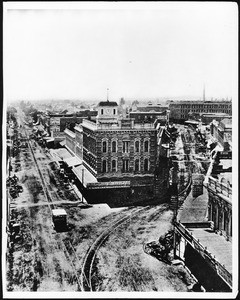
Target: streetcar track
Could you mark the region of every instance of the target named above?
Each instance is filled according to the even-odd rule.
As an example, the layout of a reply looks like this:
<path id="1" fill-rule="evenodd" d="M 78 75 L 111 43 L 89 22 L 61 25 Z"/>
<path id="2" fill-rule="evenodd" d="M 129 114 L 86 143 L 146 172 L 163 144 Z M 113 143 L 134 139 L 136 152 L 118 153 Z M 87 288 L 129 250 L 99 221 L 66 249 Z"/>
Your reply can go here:
<path id="1" fill-rule="evenodd" d="M 31 154 L 32 157 L 38 172 L 39 176 L 41 180 L 41 184 L 46 198 L 49 203 L 48 205 L 50 210 L 54 209 L 55 205 L 53 203 L 53 196 L 58 202 L 60 198 L 56 192 L 52 188 L 50 184 L 47 184 L 44 178 L 43 173 L 47 174 L 46 170 L 44 170 L 44 172 L 41 171 L 33 150 L 30 139 L 27 133 L 27 131 L 24 125 L 22 127 L 25 132 L 25 133 Z M 58 241 L 60 242 L 61 246 L 62 249 L 65 254 L 67 259 L 71 266 L 77 282 L 78 284 L 78 289 L 83 290 L 80 279 L 79 278 L 78 272 L 79 272 L 76 268 L 71 257 L 71 255 L 68 250 L 64 240 L 63 239 L 59 233 L 55 233 L 58 237 Z M 67 242 L 71 244 L 71 245 L 76 257 L 78 257 L 77 256 L 73 247 L 70 241 Z M 37 148 L 36 146 L 35 149 Z"/>
<path id="2" fill-rule="evenodd" d="M 86 254 L 84 260 L 82 267 L 81 277 L 81 285 L 84 291 L 93 291 L 94 289 L 92 285 L 92 270 L 95 259 L 97 252 L 106 239 L 108 238 L 110 234 L 129 219 L 138 213 L 149 208 L 149 206 L 142 208 L 134 210 L 136 211 L 131 211 L 128 215 L 124 216 L 115 222 L 101 233 L 95 240 L 91 245 Z"/>

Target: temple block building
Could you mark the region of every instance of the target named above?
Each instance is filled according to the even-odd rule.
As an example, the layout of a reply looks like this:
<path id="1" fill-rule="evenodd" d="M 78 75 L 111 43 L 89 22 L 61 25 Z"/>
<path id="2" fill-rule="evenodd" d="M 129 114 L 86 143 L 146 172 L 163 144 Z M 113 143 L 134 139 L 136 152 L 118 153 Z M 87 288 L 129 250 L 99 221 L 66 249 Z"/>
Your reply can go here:
<path id="1" fill-rule="evenodd" d="M 116 102 L 102 101 L 98 107 L 98 114 L 96 121 L 84 120 L 81 125 L 82 129 L 83 155 L 83 166 L 88 174 L 89 181 L 87 181 L 87 176 L 83 176 L 83 191 L 90 203 L 102 202 L 104 196 L 104 202 L 110 202 L 114 200 L 116 205 L 122 205 L 134 202 L 140 202 L 145 200 L 152 199 L 156 196 L 154 187 L 157 155 L 157 131 L 153 123 L 138 124 L 134 123 L 134 119 L 128 118 L 120 118 L 118 115 L 118 106 Z"/>

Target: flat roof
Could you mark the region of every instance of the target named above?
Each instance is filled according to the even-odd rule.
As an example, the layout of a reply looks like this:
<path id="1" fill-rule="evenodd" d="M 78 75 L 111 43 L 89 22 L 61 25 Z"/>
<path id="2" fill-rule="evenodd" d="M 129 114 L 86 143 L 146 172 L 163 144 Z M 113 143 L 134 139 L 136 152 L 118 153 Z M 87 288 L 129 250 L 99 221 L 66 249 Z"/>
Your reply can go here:
<path id="1" fill-rule="evenodd" d="M 67 160 L 65 159 L 70 158 L 74 156 L 65 148 L 61 148 L 59 149 L 51 149 L 49 150 L 51 155 L 57 160 L 59 161 L 63 160 Z"/>
<path id="2" fill-rule="evenodd" d="M 216 113 L 218 112 L 214 113 L 210 112 L 206 112 L 201 114 L 203 115 L 201 116 L 205 116 L 205 115 L 209 116 L 213 115 L 214 116 L 231 116 L 225 113 Z"/>
<path id="3" fill-rule="evenodd" d="M 75 138 L 75 133 L 72 131 L 68 129 L 65 129 L 64 132 L 66 134 L 74 138 Z"/>
<path id="4" fill-rule="evenodd" d="M 56 216 L 65 215 L 67 215 L 66 211 L 64 209 L 58 208 L 60 209 L 52 209 L 52 214 Z"/>
<path id="5" fill-rule="evenodd" d="M 160 115 L 166 114 L 166 110 L 160 111 L 153 111 L 155 110 L 151 111 L 151 110 L 149 111 L 133 111 L 129 112 L 130 116 L 132 114 L 137 114 L 135 115 L 140 114 L 144 114 L 142 115 L 151 114 L 158 114 L 156 115 L 162 114 Z"/>
<path id="6" fill-rule="evenodd" d="M 199 124 L 199 121 L 192 120 L 188 120 L 186 121 L 184 122 L 186 123 L 193 124 L 197 124 L 195 125 Z"/>

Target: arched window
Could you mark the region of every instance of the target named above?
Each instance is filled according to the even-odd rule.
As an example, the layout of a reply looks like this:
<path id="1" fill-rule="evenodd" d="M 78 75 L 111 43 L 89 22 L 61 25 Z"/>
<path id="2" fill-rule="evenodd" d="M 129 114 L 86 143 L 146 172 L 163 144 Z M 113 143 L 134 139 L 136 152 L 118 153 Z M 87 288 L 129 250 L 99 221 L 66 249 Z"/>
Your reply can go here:
<path id="1" fill-rule="evenodd" d="M 101 111 L 102 116 L 104 111 L 102 108 Z"/>
<path id="2" fill-rule="evenodd" d="M 148 160 L 146 157 L 144 160 L 144 171 L 148 171 Z"/>
<path id="3" fill-rule="evenodd" d="M 116 113 L 116 109 L 113 109 L 113 113 L 115 116 Z"/>
<path id="4" fill-rule="evenodd" d="M 116 159 L 112 160 L 112 172 L 116 172 L 117 168 L 116 167 L 116 160 L 114 160 Z"/>
<path id="5" fill-rule="evenodd" d="M 136 159 L 135 162 L 135 171 L 137 172 L 141 169 L 138 167 L 140 167 L 139 163 L 139 159 Z"/>
<path id="6" fill-rule="evenodd" d="M 107 152 L 107 142 L 105 141 L 103 141 L 102 146 L 102 152 L 105 153 Z"/>
<path id="7" fill-rule="evenodd" d="M 135 152 L 138 153 L 140 152 L 140 142 L 139 141 L 135 141 Z"/>
<path id="8" fill-rule="evenodd" d="M 104 160 L 102 162 L 102 172 L 105 173 L 107 172 L 107 162 L 108 161 Z"/>
<path id="9" fill-rule="evenodd" d="M 149 142 L 150 141 L 146 140 L 144 142 L 144 152 L 149 152 Z"/>
<path id="10" fill-rule="evenodd" d="M 129 160 L 128 159 L 124 159 L 123 162 L 123 172 L 128 172 L 129 170 Z"/>
<path id="11" fill-rule="evenodd" d="M 117 144 L 116 141 L 112 141 L 112 152 L 116 153 L 114 152 L 116 152 L 116 148 Z"/>

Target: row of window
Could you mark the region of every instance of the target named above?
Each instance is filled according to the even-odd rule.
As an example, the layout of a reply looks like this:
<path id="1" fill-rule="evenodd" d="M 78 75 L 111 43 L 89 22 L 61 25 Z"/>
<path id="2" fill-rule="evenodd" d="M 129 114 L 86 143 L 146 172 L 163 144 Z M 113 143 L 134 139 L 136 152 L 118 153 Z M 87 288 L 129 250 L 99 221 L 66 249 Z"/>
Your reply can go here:
<path id="1" fill-rule="evenodd" d="M 130 151 L 130 141 L 123 141 L 123 153 L 129 153 Z M 117 151 L 117 140 L 116 142 L 115 140 L 111 142 L 111 151 L 112 153 L 116 153 Z M 135 153 L 139 153 L 140 151 L 140 141 L 138 140 L 136 140 L 134 144 L 135 152 Z M 143 145 L 144 149 L 144 152 L 149 152 L 149 148 L 150 144 L 149 145 L 149 140 L 145 140 Z M 105 153 L 107 152 L 108 147 L 108 143 L 107 141 L 103 141 L 102 144 L 102 152 Z"/>
<path id="2" fill-rule="evenodd" d="M 178 108 L 179 110 L 179 107 L 183 109 L 196 108 L 200 109 L 204 109 L 215 108 L 215 109 L 220 108 L 227 108 L 227 109 L 231 108 L 231 104 L 227 105 L 217 104 L 212 104 L 208 105 L 204 104 L 198 104 L 188 105 L 190 104 L 186 105 L 182 104 L 183 105 L 170 107 L 170 109 L 174 109 Z"/>
<path id="3" fill-rule="evenodd" d="M 123 159 L 122 173 L 123 172 L 129 172 L 129 159 Z M 117 160 L 115 159 L 114 158 L 111 162 L 111 172 L 117 172 Z M 139 172 L 140 170 L 140 159 L 136 158 L 134 164 L 134 170 L 135 172 Z M 102 172 L 104 173 L 108 172 L 107 160 L 103 159 L 102 162 Z M 143 170 L 146 171 L 144 172 L 149 171 L 149 159 L 147 158 L 144 159 Z"/>

